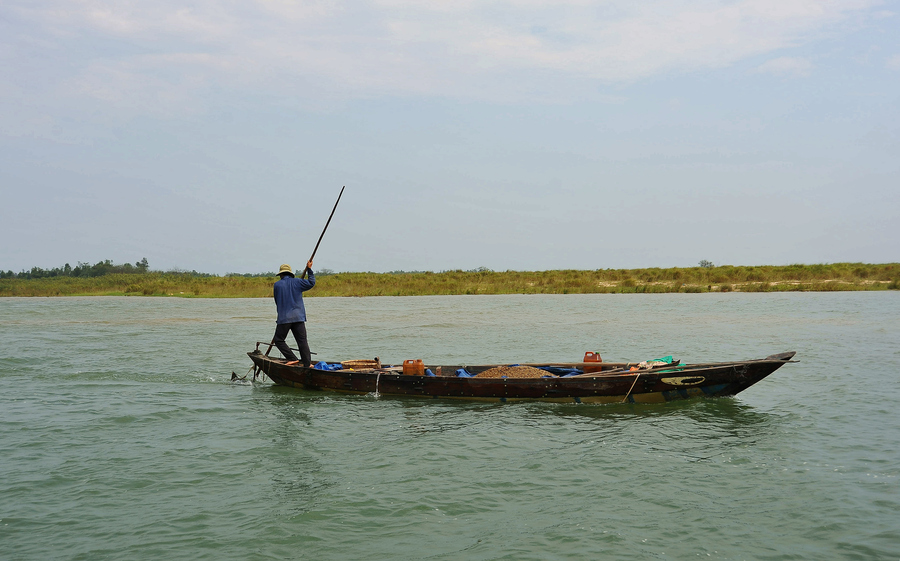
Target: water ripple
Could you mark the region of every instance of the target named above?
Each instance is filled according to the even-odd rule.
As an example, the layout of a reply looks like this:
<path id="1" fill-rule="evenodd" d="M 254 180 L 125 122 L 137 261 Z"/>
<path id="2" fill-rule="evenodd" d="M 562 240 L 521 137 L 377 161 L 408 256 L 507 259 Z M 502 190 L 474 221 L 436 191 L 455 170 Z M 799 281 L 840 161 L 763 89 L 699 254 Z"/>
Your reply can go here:
<path id="1" fill-rule="evenodd" d="M 266 383 L 229 384 L 230 373 L 250 366 L 245 354 L 254 342 L 272 337 L 271 304 L 268 300 L 72 299 L 3 299 L 0 305 L 0 538 L 0 557 L 14 559 L 433 559 L 890 559 L 900 557 L 900 536 L 894 523 L 900 504 L 896 435 L 900 429 L 900 391 L 894 381 L 900 369 L 900 308 L 895 293 L 858 294 L 697 295 L 350 299 L 309 299 L 311 344 L 322 358 L 380 357 L 393 362 L 416 357 L 456 363 L 512 362 L 580 357 L 585 350 L 601 350 L 607 360 L 644 358 L 674 353 L 684 360 L 737 359 L 796 349 L 801 360 L 735 398 L 685 401 L 656 405 L 493 404 L 341 395 L 278 388 Z"/>

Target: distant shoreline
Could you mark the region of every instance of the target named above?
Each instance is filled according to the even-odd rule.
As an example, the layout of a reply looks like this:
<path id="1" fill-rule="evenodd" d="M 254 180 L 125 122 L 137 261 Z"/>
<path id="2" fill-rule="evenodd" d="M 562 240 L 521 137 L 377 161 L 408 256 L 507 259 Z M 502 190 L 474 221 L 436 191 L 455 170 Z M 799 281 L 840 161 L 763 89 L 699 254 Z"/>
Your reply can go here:
<path id="1" fill-rule="evenodd" d="M 306 296 L 333 297 L 510 294 L 677 293 L 734 292 L 801 292 L 900 290 L 900 264 L 837 263 L 818 265 L 759 266 L 577 270 L 526 272 L 513 271 L 497 272 L 487 270 L 469 271 L 374 273 L 337 273 L 317 276 L 317 285 Z M 0 279 L 0 297 L 105 296 L 160 296 L 222 298 L 271 297 L 275 277 L 213 276 L 174 272 L 146 272 L 92 277 L 57 277 L 33 279 Z"/>

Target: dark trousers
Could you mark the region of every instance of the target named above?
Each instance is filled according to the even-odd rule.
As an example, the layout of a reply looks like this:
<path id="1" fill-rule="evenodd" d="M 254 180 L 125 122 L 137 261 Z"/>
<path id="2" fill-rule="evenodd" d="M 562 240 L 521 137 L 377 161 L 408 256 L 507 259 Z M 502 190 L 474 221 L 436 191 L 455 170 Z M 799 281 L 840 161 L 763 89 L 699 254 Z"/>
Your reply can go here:
<path id="1" fill-rule="evenodd" d="M 277 324 L 274 336 L 274 344 L 288 361 L 294 361 L 298 360 L 296 356 L 285 342 L 286 337 L 289 331 L 292 333 L 298 345 L 303 365 L 307 367 L 311 366 L 311 354 L 308 343 L 307 337 L 307 333 L 304 322 L 289 323 Z"/>

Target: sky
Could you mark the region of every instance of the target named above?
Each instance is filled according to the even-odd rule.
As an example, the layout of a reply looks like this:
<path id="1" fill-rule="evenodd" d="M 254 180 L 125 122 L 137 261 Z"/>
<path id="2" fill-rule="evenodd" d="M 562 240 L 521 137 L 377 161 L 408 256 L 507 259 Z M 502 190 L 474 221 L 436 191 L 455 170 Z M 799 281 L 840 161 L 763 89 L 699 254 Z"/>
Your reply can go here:
<path id="1" fill-rule="evenodd" d="M 316 256 L 314 268 L 338 271 L 551 270 L 696 266 L 702 260 L 731 265 L 900 261 L 900 2 L 865 0 L 553 0 L 183 1 L 3 0 L 0 9 L 0 269 L 17 271 L 107 260 L 133 263 L 146 257 L 154 270 L 183 269 L 217 274 L 274 272 L 284 262 L 300 270 L 309 258 L 343 185 L 345 191 Z"/>

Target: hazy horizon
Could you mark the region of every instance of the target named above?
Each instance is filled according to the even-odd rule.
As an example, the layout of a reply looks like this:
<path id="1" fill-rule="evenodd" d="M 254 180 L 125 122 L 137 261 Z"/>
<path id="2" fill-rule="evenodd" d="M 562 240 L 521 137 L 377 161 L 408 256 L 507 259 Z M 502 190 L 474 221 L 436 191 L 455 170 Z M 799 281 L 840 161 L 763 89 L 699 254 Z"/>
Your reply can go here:
<path id="1" fill-rule="evenodd" d="M 493 273 L 530 273 L 580 271 L 586 272 L 595 271 L 636 270 L 658 269 L 663 270 L 676 269 L 728 267 L 741 268 L 772 267 L 778 268 L 785 267 L 811 267 L 822 266 L 827 267 L 844 264 L 849 265 L 872 266 L 895 265 L 891 262 L 879 263 L 847 262 L 833 263 L 794 263 L 783 265 L 762 264 L 750 265 L 726 263 L 720 264 L 708 262 L 687 266 L 657 267 L 653 266 L 633 268 L 565 269 L 537 269 L 533 270 L 517 269 L 494 270 L 486 267 L 479 267 L 471 269 L 392 270 L 388 271 L 354 270 L 334 270 L 327 268 L 314 268 L 315 274 L 322 275 L 345 274 L 411 274 L 432 273 L 436 274 L 457 272 L 472 273 L 488 272 Z M 128 271 L 129 274 L 152 273 L 195 273 L 203 275 L 222 276 L 232 275 L 261 277 L 270 275 L 274 277 L 279 275 L 274 271 L 228 271 L 224 273 L 213 273 L 192 268 L 174 268 L 162 269 L 149 266 L 145 271 Z M 55 267 L 38 267 L 43 271 L 50 272 L 56 269 L 63 269 L 67 264 L 73 269 L 77 266 L 85 266 L 92 267 L 101 263 L 94 264 L 79 262 L 74 265 L 67 262 Z M 5 274 L 11 272 L 18 275 L 31 272 L 34 268 L 28 268 L 18 271 L 13 271 L 0 266 L 0 279 Z M 297 267 L 291 266 L 298 275 L 303 270 L 304 266 Z M 113 267 L 120 267 L 127 264 L 112 262 Z"/>

